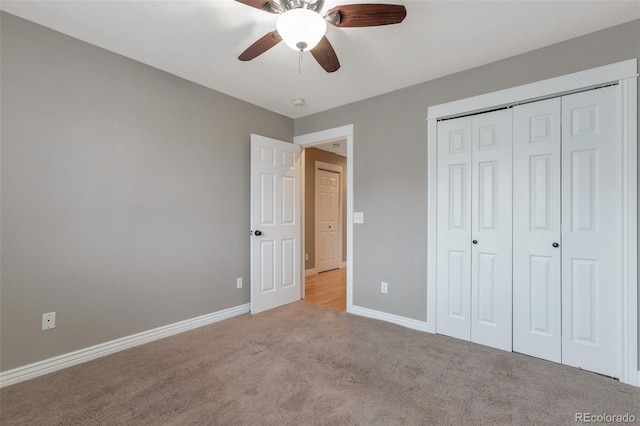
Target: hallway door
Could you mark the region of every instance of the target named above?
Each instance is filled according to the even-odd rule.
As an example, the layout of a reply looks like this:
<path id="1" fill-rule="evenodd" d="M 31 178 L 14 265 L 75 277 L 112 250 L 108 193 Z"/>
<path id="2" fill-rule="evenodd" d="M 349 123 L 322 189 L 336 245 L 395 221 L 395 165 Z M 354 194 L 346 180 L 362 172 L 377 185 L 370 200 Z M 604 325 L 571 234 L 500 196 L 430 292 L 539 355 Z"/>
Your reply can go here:
<path id="1" fill-rule="evenodd" d="M 339 254 L 341 241 L 340 220 L 340 174 L 336 172 L 320 169 L 316 169 L 315 180 L 315 225 L 316 257 L 316 269 L 318 273 L 339 268 L 341 261 Z"/>

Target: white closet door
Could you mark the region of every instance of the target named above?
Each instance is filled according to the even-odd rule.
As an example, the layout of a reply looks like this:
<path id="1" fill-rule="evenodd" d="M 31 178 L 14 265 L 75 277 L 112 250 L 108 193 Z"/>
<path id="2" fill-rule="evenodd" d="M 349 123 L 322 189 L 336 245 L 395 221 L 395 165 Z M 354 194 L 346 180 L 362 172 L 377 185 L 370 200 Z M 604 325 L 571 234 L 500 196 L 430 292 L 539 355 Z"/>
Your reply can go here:
<path id="1" fill-rule="evenodd" d="M 562 363 L 611 376 L 620 377 L 619 334 L 621 313 L 616 308 L 620 293 L 620 218 L 621 177 L 619 167 L 620 151 L 617 132 L 619 103 L 615 86 L 562 97 L 563 128 L 562 133 L 562 237 Z"/>
<path id="2" fill-rule="evenodd" d="M 470 328 L 471 229 L 471 117 L 466 117 L 438 122 L 438 176 L 437 213 L 438 217 L 437 234 L 437 307 L 436 329 L 438 333 L 466 340 L 470 339 Z"/>
<path id="3" fill-rule="evenodd" d="M 513 152 L 513 351 L 561 363 L 561 358 L 561 227 L 560 220 L 561 188 L 560 173 L 561 127 L 560 122 L 561 98 L 547 100 L 514 107 L 513 112 L 514 132 Z"/>
<path id="4" fill-rule="evenodd" d="M 512 350 L 512 109 L 472 116 L 472 201 L 471 216 L 472 220 L 471 305 L 471 341 L 508 351 Z"/>

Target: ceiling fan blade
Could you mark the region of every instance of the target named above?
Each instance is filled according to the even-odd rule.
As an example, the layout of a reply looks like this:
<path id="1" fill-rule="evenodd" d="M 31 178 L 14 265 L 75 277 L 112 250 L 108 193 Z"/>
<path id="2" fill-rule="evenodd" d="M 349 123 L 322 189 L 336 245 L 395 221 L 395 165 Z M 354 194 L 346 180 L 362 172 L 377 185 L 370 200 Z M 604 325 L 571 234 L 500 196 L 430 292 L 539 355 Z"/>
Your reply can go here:
<path id="1" fill-rule="evenodd" d="M 274 31 L 268 33 L 259 39 L 246 49 L 238 58 L 239 60 L 244 61 L 249 61 L 260 55 L 268 50 L 277 44 L 282 40 L 275 29 Z"/>
<path id="2" fill-rule="evenodd" d="M 311 52 L 313 56 L 322 67 L 329 73 L 335 72 L 340 68 L 340 64 L 336 54 L 331 44 L 325 36 L 324 36 L 315 48 L 311 49 Z"/>
<path id="3" fill-rule="evenodd" d="M 271 13 L 278 14 L 284 12 L 280 6 L 280 5 L 270 0 L 236 0 L 237 2 Z"/>
<path id="4" fill-rule="evenodd" d="M 403 5 L 381 4 L 354 4 L 350 5 L 343 5 L 334 7 L 327 12 L 327 21 L 338 27 L 360 27 L 377 26 L 395 24 L 402 22 L 406 16 L 406 9 Z"/>

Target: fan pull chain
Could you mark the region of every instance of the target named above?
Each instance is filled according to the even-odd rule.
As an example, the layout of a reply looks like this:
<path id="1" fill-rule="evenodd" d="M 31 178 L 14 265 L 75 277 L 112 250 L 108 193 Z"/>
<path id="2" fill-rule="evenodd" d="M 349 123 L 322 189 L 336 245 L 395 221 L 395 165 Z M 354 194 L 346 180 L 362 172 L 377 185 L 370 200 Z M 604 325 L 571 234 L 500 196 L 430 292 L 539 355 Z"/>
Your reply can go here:
<path id="1" fill-rule="evenodd" d="M 300 50 L 299 53 L 299 74 L 301 74 L 301 63 L 303 59 L 303 50 Z"/>

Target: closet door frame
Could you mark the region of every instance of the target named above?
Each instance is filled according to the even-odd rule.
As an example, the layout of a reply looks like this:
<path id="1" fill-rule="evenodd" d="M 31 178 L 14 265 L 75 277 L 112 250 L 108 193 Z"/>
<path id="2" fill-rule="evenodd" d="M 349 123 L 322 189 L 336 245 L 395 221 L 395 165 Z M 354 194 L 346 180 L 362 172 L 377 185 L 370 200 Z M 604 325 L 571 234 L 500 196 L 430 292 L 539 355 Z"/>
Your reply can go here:
<path id="1" fill-rule="evenodd" d="M 621 363 L 620 381 L 640 387 L 640 372 L 638 366 L 638 225 L 637 204 L 638 200 L 637 99 L 637 58 L 533 83 L 433 106 L 428 108 L 428 176 L 427 211 L 428 227 L 427 250 L 427 330 L 436 333 L 436 304 L 437 191 L 437 120 L 484 112 L 521 103 L 554 97 L 615 83 L 618 93 L 621 153 L 620 164 L 620 176 L 622 187 L 622 198 L 621 237 L 623 242 L 619 289 L 621 295 L 620 310 L 623 314 L 620 322 L 619 335 Z"/>

